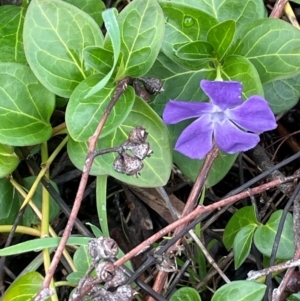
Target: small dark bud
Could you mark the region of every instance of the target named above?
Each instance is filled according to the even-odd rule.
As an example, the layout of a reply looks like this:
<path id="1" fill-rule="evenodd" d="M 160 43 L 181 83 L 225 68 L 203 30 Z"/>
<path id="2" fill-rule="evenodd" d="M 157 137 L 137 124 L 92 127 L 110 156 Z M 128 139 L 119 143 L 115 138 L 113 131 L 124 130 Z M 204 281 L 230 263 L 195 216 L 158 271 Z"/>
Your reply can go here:
<path id="1" fill-rule="evenodd" d="M 148 93 L 154 95 L 162 92 L 165 90 L 161 87 L 163 86 L 163 82 L 159 79 L 151 77 L 143 77 L 137 79 L 143 83 L 145 88 Z"/>
<path id="2" fill-rule="evenodd" d="M 104 259 L 113 258 L 117 255 L 119 250 L 118 247 L 117 243 L 112 239 L 107 237 L 100 237 L 90 241 L 88 245 L 88 250 L 94 262 L 97 262 L 101 260 L 99 259 Z"/>
<path id="3" fill-rule="evenodd" d="M 141 126 L 136 126 L 130 133 L 128 139 L 129 142 L 138 144 L 143 143 L 146 141 L 148 134 L 145 129 Z"/>
<path id="4" fill-rule="evenodd" d="M 138 80 L 134 80 L 133 82 L 133 86 L 136 93 L 136 94 L 147 102 L 151 101 L 150 100 L 149 94 L 148 94 L 146 90 L 141 87 L 137 81 Z"/>
<path id="5" fill-rule="evenodd" d="M 105 262 L 100 262 L 95 268 L 96 273 L 101 282 L 104 282 L 111 281 L 115 275 L 115 269 L 114 265 L 110 262 L 104 261 Z"/>

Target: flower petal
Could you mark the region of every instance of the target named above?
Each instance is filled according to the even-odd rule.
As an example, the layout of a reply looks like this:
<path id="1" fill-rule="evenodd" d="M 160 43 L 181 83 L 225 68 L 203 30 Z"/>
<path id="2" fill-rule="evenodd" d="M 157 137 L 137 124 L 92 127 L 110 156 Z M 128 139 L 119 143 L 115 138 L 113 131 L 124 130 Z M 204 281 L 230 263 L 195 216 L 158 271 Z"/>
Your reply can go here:
<path id="1" fill-rule="evenodd" d="M 242 97 L 241 99 L 242 92 L 242 85 L 240 82 L 232 81 L 214 81 L 202 80 L 200 83 L 201 88 L 210 99 L 216 105 L 224 111 L 225 109 L 233 107 L 242 104 Z"/>
<path id="2" fill-rule="evenodd" d="M 167 104 L 164 110 L 163 115 L 163 119 L 164 123 L 168 124 L 172 124 L 191 118 L 195 118 L 200 116 L 206 113 L 209 113 L 213 111 L 214 105 L 210 103 L 196 102 L 187 102 L 170 100 Z"/>
<path id="3" fill-rule="evenodd" d="M 270 130 L 275 129 L 277 126 L 276 122 L 275 117 L 268 104 L 265 99 L 257 95 L 255 95 L 246 100 L 243 104 L 235 108 L 230 109 L 226 110 L 225 114 L 234 122 L 242 128 L 248 131 L 253 131 L 251 132 L 259 133 Z"/>
<path id="4" fill-rule="evenodd" d="M 226 119 L 223 124 L 215 123 L 214 136 L 216 143 L 222 151 L 231 154 L 243 151 L 246 151 L 256 146 L 260 139 L 257 134 L 249 133 L 245 132 L 241 130 L 230 121 Z"/>
<path id="5" fill-rule="evenodd" d="M 212 148 L 212 143 L 213 125 L 210 121 L 210 115 L 203 115 L 192 123 L 183 131 L 179 137 L 175 146 L 175 150 L 176 150 L 193 159 L 202 159 Z"/>

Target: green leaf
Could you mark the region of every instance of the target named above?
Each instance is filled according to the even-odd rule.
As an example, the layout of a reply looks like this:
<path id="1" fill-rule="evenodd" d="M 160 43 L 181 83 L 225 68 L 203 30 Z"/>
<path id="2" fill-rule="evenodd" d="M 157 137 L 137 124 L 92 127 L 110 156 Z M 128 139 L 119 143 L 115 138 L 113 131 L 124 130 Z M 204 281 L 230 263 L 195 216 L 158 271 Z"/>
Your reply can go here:
<path id="1" fill-rule="evenodd" d="M 86 96 L 91 87 L 98 83 L 102 76 L 97 74 L 91 76 L 79 84 L 71 95 L 66 112 L 66 123 L 70 135 L 75 141 L 86 142 L 94 133 L 114 93 L 116 87 L 116 83 L 108 83 L 103 89 L 89 97 Z M 115 130 L 126 118 L 130 112 L 134 102 L 134 91 L 132 87 L 128 87 L 114 106 L 105 124 L 100 137 L 103 137 Z"/>
<path id="2" fill-rule="evenodd" d="M 221 71 L 222 77 L 225 80 L 233 80 L 242 82 L 243 86 L 243 90 L 242 94 L 244 100 L 245 99 L 253 95 L 264 95 L 264 91 L 260 80 L 259 75 L 256 69 L 253 65 L 247 58 L 236 55 L 232 55 L 234 56 L 229 56 L 225 58 Z"/>
<path id="3" fill-rule="evenodd" d="M 249 59 L 251 63 L 255 66 L 260 76 L 262 83 L 266 83 L 278 79 L 291 77 L 300 72 L 300 54 L 299 50 L 300 36 L 300 31 L 286 22 L 278 19 L 271 18 L 269 19 L 258 20 L 250 22 L 239 28 L 235 37 L 235 44 L 230 51 L 233 54 L 244 56 Z"/>
<path id="4" fill-rule="evenodd" d="M 12 185 L 11 184 L 8 179 L 4 178 L 0 180 L 0 202 L 1 206 L 0 215 L 0 225 L 10 225 L 14 223 L 16 217 L 20 207 L 19 203 L 15 201 L 12 201 L 14 197 L 15 192 Z"/>
<path id="5" fill-rule="evenodd" d="M 106 74 L 110 72 L 114 63 L 114 56 L 113 52 L 103 48 L 94 46 L 89 46 L 91 47 L 86 47 L 84 50 L 84 59 L 87 65 L 88 65 L 94 69 L 103 76 L 104 78 Z"/>
<path id="6" fill-rule="evenodd" d="M 258 283 L 251 281 L 234 281 L 224 285 L 216 291 L 211 300 L 212 301 L 261 301 L 263 298 L 266 289 L 266 285 Z"/>
<path id="7" fill-rule="evenodd" d="M 106 202 L 107 196 L 107 176 L 99 175 L 101 176 L 97 176 L 96 181 L 96 202 L 98 218 L 102 232 L 104 237 L 110 237 L 110 235 L 108 225 L 107 206 Z"/>
<path id="8" fill-rule="evenodd" d="M 234 239 L 234 243 L 233 247 L 234 253 L 234 259 L 235 269 L 237 270 L 242 264 L 248 256 L 250 252 L 254 233 L 257 227 L 257 224 L 249 224 L 241 229 L 237 234 Z"/>
<path id="9" fill-rule="evenodd" d="M 145 0 L 141 1 L 133 1 L 128 4 L 118 17 L 118 22 L 120 27 L 121 37 L 121 51 L 123 54 L 123 69 L 118 72 L 117 79 L 120 79 L 126 76 L 136 77 L 140 77 L 146 74 L 152 66 L 156 58 L 161 47 L 164 35 L 164 15 L 157 1 L 149 0 Z"/>
<path id="10" fill-rule="evenodd" d="M 212 61 L 213 56 L 214 54 L 214 50 L 212 46 L 208 43 L 204 41 L 197 41 L 193 42 L 190 42 L 182 44 L 175 44 L 174 46 L 174 50 L 176 50 L 176 56 L 181 59 L 182 59 L 181 65 L 194 70 L 197 70 L 204 67 L 208 62 Z M 191 60 L 193 63 L 192 69 L 191 66 Z"/>
<path id="11" fill-rule="evenodd" d="M 17 280 L 8 288 L 3 297 L 2 301 L 24 301 L 33 300 L 34 296 L 38 293 L 43 283 L 44 279 L 42 275 L 37 272 L 29 272 L 21 277 Z"/>
<path id="12" fill-rule="evenodd" d="M 226 248 L 229 250 L 233 245 L 235 237 L 240 230 L 245 227 L 252 224 L 258 224 L 257 218 L 256 217 L 255 210 L 254 206 L 247 206 L 240 209 L 236 212 L 234 214 L 226 225 L 223 236 L 223 242 Z"/>
<path id="13" fill-rule="evenodd" d="M 203 1 L 195 0 L 172 0 L 172 3 L 178 3 L 198 9 L 212 16 L 220 22 L 230 20 L 234 20 L 240 25 L 256 19 L 260 19 L 266 16 L 266 12 L 265 7 L 263 1 L 251 0 L 240 1 L 232 0 L 207 0 Z"/>
<path id="14" fill-rule="evenodd" d="M 272 214 L 266 225 L 260 226 L 256 231 L 254 237 L 254 242 L 257 248 L 260 252 L 266 256 L 270 257 L 271 255 L 274 242 L 280 220 L 282 214 L 282 210 L 278 210 Z M 288 212 L 284 225 L 281 238 L 280 239 L 278 250 L 276 254 L 276 259 L 289 259 L 293 258 L 295 250 L 294 236 L 293 231 L 293 220 L 292 215 Z"/>
<path id="15" fill-rule="evenodd" d="M 183 287 L 179 289 L 171 296 L 170 301 L 201 301 L 201 299 L 199 293 L 194 288 L 188 287 Z"/>
<path id="16" fill-rule="evenodd" d="M 15 154 L 13 147 L 7 145 L 1 144 L 0 145 L 0 178 L 6 177 L 8 175 L 14 171 L 18 165 L 20 160 L 19 161 L 19 157 Z"/>
<path id="17" fill-rule="evenodd" d="M 25 47 L 25 53 L 29 64 L 36 76 L 45 87 L 57 95 L 64 97 L 69 97 L 77 85 L 84 79 L 92 73 L 92 69 L 86 69 L 83 59 L 83 51 L 86 46 L 102 46 L 103 42 L 103 36 L 96 22 L 86 13 L 74 6 L 65 2 L 58 0 L 31 0 L 25 19 L 23 37 L 26 42 Z"/>
<path id="18" fill-rule="evenodd" d="M 217 20 L 212 17 L 204 12 L 195 8 L 167 1 L 161 1 L 160 4 L 164 13 L 165 17 L 165 34 L 162 47 L 162 51 L 173 61 L 180 65 L 184 66 L 188 66 L 193 69 L 193 61 L 189 64 L 183 60 L 177 57 L 174 51 L 175 44 L 181 44 L 201 40 L 206 41 L 206 37 L 208 32 L 211 27 L 217 24 Z"/>
<path id="19" fill-rule="evenodd" d="M 85 224 L 90 226 L 93 233 L 96 238 L 98 237 L 103 236 L 103 234 L 101 230 L 96 226 L 88 222 Z"/>
<path id="20" fill-rule="evenodd" d="M 26 253 L 27 252 L 36 251 L 40 251 L 43 249 L 48 248 L 57 247 L 61 239 L 62 238 L 39 238 L 41 239 L 36 239 L 27 241 L 16 245 L 1 249 L 0 250 L 0 256 L 7 256 Z M 76 245 L 81 246 L 81 245 L 86 246 L 88 243 L 92 238 L 88 237 L 70 237 L 67 242 L 67 245 L 72 246 Z"/>
<path id="21" fill-rule="evenodd" d="M 299 101 L 300 93 L 300 74 L 292 78 L 282 80 L 278 80 L 268 83 L 263 86 L 265 98 L 268 102 L 274 114 L 278 114 L 287 111 L 293 107 Z"/>
<path id="22" fill-rule="evenodd" d="M 115 16 L 115 10 L 111 9 L 110 9 L 103 12 L 103 18 L 105 22 L 105 26 L 109 36 L 112 42 L 114 58 L 113 64 L 111 70 L 105 75 L 103 79 L 98 83 L 87 93 L 86 98 L 93 95 L 99 91 L 107 84 L 111 77 L 113 73 L 118 60 L 120 54 L 121 44 L 119 27 Z"/>
<path id="23" fill-rule="evenodd" d="M 150 158 L 146 158 L 143 162 L 144 166 L 139 177 L 137 178 L 119 173 L 113 170 L 113 162 L 117 154 L 108 154 L 96 157 L 90 174 L 97 175 L 107 174 L 112 176 L 123 182 L 133 185 L 143 187 L 155 187 L 165 185 L 169 178 L 172 161 L 167 128 L 157 114 L 149 107 L 147 103 L 137 96 L 131 112 L 123 123 L 112 133 L 100 139 L 97 145 L 97 149 L 103 149 L 117 146 L 128 139 L 128 135 L 133 128 L 138 125 L 142 125 L 149 134 L 147 140 L 150 144 L 153 153 Z M 87 151 L 87 144 L 76 142 L 71 139 L 68 142 L 68 152 L 71 160 L 79 169 L 83 169 Z"/>
<path id="24" fill-rule="evenodd" d="M 235 33 L 236 25 L 235 21 L 231 20 L 229 20 L 218 24 L 214 26 L 209 30 L 207 38 L 208 42 L 212 45 L 217 55 L 218 60 L 221 60 L 225 55 L 233 40 L 233 39 Z"/>
<path id="25" fill-rule="evenodd" d="M 74 264 L 77 270 L 77 271 L 86 272 L 90 266 L 92 262 L 92 260 L 90 254 L 89 255 L 87 246 L 85 246 L 81 245 L 76 251 L 74 254 L 73 258 Z"/>
<path id="26" fill-rule="evenodd" d="M 0 18 L 1 22 L 0 27 L 0 54 L 1 52 L 0 61 L 3 62 L 15 62 L 25 64 L 27 63 L 24 51 L 23 44 L 23 40 L 22 36 L 24 20 L 26 10 L 22 7 L 11 5 L 4 5 L 0 7 Z"/>
<path id="27" fill-rule="evenodd" d="M 102 26 L 103 22 L 102 15 L 102 13 L 105 9 L 105 4 L 100 0 L 85 0 L 87 1 L 79 0 L 63 0 L 73 5 L 82 10 L 91 16 L 96 22 L 99 26 Z"/>
<path id="28" fill-rule="evenodd" d="M 0 143 L 19 146 L 38 144 L 49 139 L 52 133 L 52 128 L 49 121 L 51 115 L 54 109 L 55 103 L 55 96 L 42 86 L 31 71 L 29 67 L 15 63 L 0 63 L 0 117 L 1 121 L 0 126 Z"/>

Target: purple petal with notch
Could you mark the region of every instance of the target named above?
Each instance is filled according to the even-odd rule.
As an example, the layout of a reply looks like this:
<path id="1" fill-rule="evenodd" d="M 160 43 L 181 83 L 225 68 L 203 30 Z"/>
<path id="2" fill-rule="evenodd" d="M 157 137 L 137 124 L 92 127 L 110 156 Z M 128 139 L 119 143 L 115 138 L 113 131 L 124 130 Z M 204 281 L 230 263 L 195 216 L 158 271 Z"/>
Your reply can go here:
<path id="1" fill-rule="evenodd" d="M 187 119 L 194 118 L 198 117 L 206 113 L 210 113 L 213 112 L 214 106 L 214 105 L 210 103 L 194 102 L 187 102 L 170 100 L 167 104 L 164 110 L 163 115 L 163 119 L 164 123 L 169 124 L 173 124 Z"/>
<path id="2" fill-rule="evenodd" d="M 225 113 L 232 121 L 242 128 L 248 131 L 251 131 L 255 133 L 259 133 L 270 130 L 275 129 L 277 126 L 276 122 L 275 117 L 268 104 L 265 99 L 257 95 L 255 95 L 246 100 L 243 104 L 235 108 L 225 110 Z"/>
<path id="3" fill-rule="evenodd" d="M 193 159 L 201 159 L 205 157 L 205 156 L 212 148 L 213 125 L 210 121 L 211 119 L 209 115 L 204 115 L 199 118 L 193 122 L 183 131 L 179 137 L 175 146 L 175 150 L 176 150 Z"/>
<path id="4" fill-rule="evenodd" d="M 231 154 L 243 151 L 246 151 L 256 146 L 260 139 L 257 134 L 249 133 L 243 131 L 236 127 L 232 122 L 228 120 L 224 120 L 223 124 L 215 123 L 214 136 L 216 143 L 222 151 Z"/>
<path id="5" fill-rule="evenodd" d="M 241 94 L 242 96 L 242 83 L 233 81 L 232 82 L 226 81 L 214 81 L 202 80 L 200 83 L 201 88 L 210 99 L 212 103 L 213 103 L 223 110 L 240 105 L 242 102 Z"/>

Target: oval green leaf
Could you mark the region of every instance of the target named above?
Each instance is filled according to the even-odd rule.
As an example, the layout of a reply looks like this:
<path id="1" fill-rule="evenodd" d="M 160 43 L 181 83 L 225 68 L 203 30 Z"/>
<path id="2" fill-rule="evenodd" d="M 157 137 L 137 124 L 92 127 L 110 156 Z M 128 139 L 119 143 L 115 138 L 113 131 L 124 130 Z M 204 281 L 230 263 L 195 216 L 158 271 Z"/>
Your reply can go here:
<path id="1" fill-rule="evenodd" d="M 236 25 L 235 21 L 231 20 L 230 20 L 223 22 L 216 25 L 209 30 L 208 34 L 207 39 L 210 44 L 214 49 L 216 54 L 219 61 L 224 57 L 232 42 L 235 33 Z"/>
<path id="2" fill-rule="evenodd" d="M 260 252 L 266 256 L 271 257 L 272 250 L 275 238 L 282 213 L 282 210 L 278 210 L 273 213 L 267 223 L 256 230 L 254 237 L 254 241 L 255 245 Z M 280 239 L 279 246 L 276 255 L 276 259 L 289 259 L 293 258 L 295 250 L 294 236 L 293 231 L 293 221 L 292 214 L 288 213 L 283 229 L 281 238 Z"/>
<path id="3" fill-rule="evenodd" d="M 186 67 L 188 63 L 181 59 L 176 56 L 174 50 L 174 44 L 181 44 L 201 40 L 206 41 L 207 33 L 211 27 L 217 24 L 217 20 L 211 16 L 204 12 L 198 9 L 168 1 L 161 1 L 160 4 L 164 13 L 165 17 L 165 36 L 163 41 L 162 50 L 171 60 L 184 67 Z M 193 62 L 190 62 L 189 67 L 193 69 Z"/>
<path id="4" fill-rule="evenodd" d="M 24 19 L 26 11 L 24 7 L 20 7 L 12 5 L 4 5 L 0 7 L 0 18 L 1 22 L 0 27 L 0 54 L 1 52 L 0 61 L 3 62 L 14 62 L 26 64 L 27 63 L 24 51 L 22 34 L 23 30 Z"/>
<path id="5" fill-rule="evenodd" d="M 237 270 L 242 264 L 248 256 L 250 252 L 253 238 L 254 232 L 258 225 L 254 224 L 249 224 L 241 229 L 237 234 L 234 239 L 234 243 L 233 247 L 234 253 L 234 261 L 235 269 Z"/>
<path id="6" fill-rule="evenodd" d="M 109 174 L 123 182 L 136 186 L 145 187 L 152 187 L 163 186 L 168 181 L 171 169 L 172 159 L 167 128 L 157 114 L 149 107 L 147 103 L 137 96 L 131 112 L 123 123 L 112 133 L 100 139 L 97 145 L 97 149 L 103 149 L 117 146 L 124 142 L 128 139 L 128 135 L 133 128 L 138 125 L 142 125 L 149 134 L 147 140 L 150 144 L 153 153 L 150 158 L 143 160 L 144 166 L 139 177 L 137 178 L 119 173 L 113 170 L 113 162 L 117 154 L 108 154 L 96 157 L 90 174 L 97 175 Z M 71 160 L 79 169 L 83 169 L 87 151 L 87 144 L 83 143 L 75 142 L 70 139 L 68 142 L 68 152 Z"/>
<path id="7" fill-rule="evenodd" d="M 18 279 L 8 288 L 3 297 L 2 301 L 25 301 L 32 300 L 34 297 L 39 291 L 42 285 L 44 279 L 42 275 L 37 272 L 29 272 Z"/>
<path id="8" fill-rule="evenodd" d="M 0 63 L 0 117 L 1 121 L 0 126 L 0 142 L 9 145 L 20 146 L 38 144 L 49 139 L 52 133 L 52 128 L 49 121 L 55 105 L 55 96 L 43 87 L 33 74 L 29 67 L 15 63 Z"/>
<path id="9" fill-rule="evenodd" d="M 251 281 L 235 281 L 224 285 L 216 291 L 211 300 L 212 301 L 261 301 L 263 298 L 266 289 L 266 285 L 258 283 Z"/>
<path id="10" fill-rule="evenodd" d="M 114 83 L 108 83 L 103 89 L 89 97 L 86 97 L 87 93 L 90 89 L 92 87 L 100 81 L 102 77 L 99 73 L 91 76 L 79 84 L 71 95 L 66 112 L 66 123 L 70 135 L 75 141 L 86 142 L 94 133 L 115 91 L 117 85 Z M 118 100 L 116 104 L 113 108 L 106 122 L 101 135 L 103 137 L 115 130 L 127 117 L 134 103 L 134 91 L 132 87 L 128 87 Z"/>
<path id="11" fill-rule="evenodd" d="M 164 35 L 164 15 L 157 1 L 147 0 L 141 1 L 133 1 L 128 4 L 118 17 L 118 21 L 121 34 L 121 51 L 123 54 L 123 66 L 118 73 L 117 78 L 120 79 L 126 76 L 136 77 L 140 77 L 146 74 L 152 66 L 156 58 L 161 47 Z"/>
<path id="12" fill-rule="evenodd" d="M 242 228 L 247 226 L 251 224 L 258 224 L 257 220 L 254 206 L 245 206 L 234 213 L 234 214 L 230 219 L 225 228 L 225 230 L 223 236 L 223 242 L 225 246 L 228 250 L 233 246 L 234 240 L 234 239 L 237 234 Z"/>
<path id="13" fill-rule="evenodd" d="M 170 301 L 201 301 L 200 295 L 199 295 L 198 291 L 191 287 L 183 287 L 179 289 L 171 296 Z"/>
<path id="14" fill-rule="evenodd" d="M 6 177 L 8 175 L 14 171 L 18 165 L 20 160 L 19 161 L 19 157 L 15 154 L 13 147 L 7 145 L 1 144 L 0 145 L 0 178 Z"/>
<path id="15" fill-rule="evenodd" d="M 30 4 L 25 18 L 23 39 L 26 41 L 25 48 L 25 53 L 29 64 L 35 74 L 42 84 L 55 94 L 64 97 L 69 97 L 77 85 L 85 78 L 92 73 L 92 69 L 86 69 L 83 58 L 83 51 L 86 46 L 102 46 L 103 42 L 103 36 L 96 22 L 86 13 L 71 4 L 58 0 L 32 0 Z"/>
<path id="16" fill-rule="evenodd" d="M 250 22 L 239 28 L 235 37 L 235 44 L 230 51 L 233 54 L 237 54 L 248 58 L 257 70 L 260 76 L 262 83 L 270 82 L 279 79 L 291 77 L 300 72 L 300 54 L 299 50 L 300 36 L 299 30 L 286 22 L 278 19 L 270 18 Z"/>

